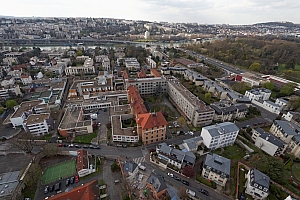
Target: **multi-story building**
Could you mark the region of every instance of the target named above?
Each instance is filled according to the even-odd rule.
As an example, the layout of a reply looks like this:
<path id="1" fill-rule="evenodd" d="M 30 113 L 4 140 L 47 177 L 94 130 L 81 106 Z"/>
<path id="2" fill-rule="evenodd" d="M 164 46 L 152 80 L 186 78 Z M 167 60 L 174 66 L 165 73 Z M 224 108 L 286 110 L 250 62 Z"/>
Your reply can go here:
<path id="1" fill-rule="evenodd" d="M 168 124 L 165 118 L 161 112 L 156 112 L 152 113 L 148 113 L 138 114 L 136 118 L 137 127 L 137 131 L 138 133 L 141 137 L 143 143 L 145 144 L 149 144 L 164 141 L 166 137 L 166 132 L 167 124 Z"/>
<path id="2" fill-rule="evenodd" d="M 215 111 L 209 106 L 207 105 L 183 86 L 180 83 L 177 79 L 173 78 L 173 80 L 169 80 L 167 83 L 167 90 L 169 97 L 171 101 L 177 108 L 184 117 L 192 124 L 196 127 L 203 126 L 211 124 L 214 116 Z"/>
<path id="3" fill-rule="evenodd" d="M 142 113 L 147 113 L 148 111 L 144 103 L 144 101 L 140 95 L 140 93 L 138 91 L 137 87 L 132 85 L 133 86 L 129 86 L 127 91 L 128 99 L 128 103 L 130 104 L 131 108 L 131 112 L 133 115 L 144 114 Z"/>
<path id="4" fill-rule="evenodd" d="M 275 102 L 275 104 L 279 105 L 281 108 L 281 109 L 285 109 L 288 104 L 288 101 L 283 99 L 284 98 L 277 98 Z"/>
<path id="5" fill-rule="evenodd" d="M 201 133 L 201 137 L 203 138 L 203 142 L 206 147 L 213 150 L 218 148 L 227 146 L 232 145 L 235 141 L 239 131 L 239 128 L 233 123 L 229 122 L 226 122 L 222 123 L 209 126 L 203 127 Z"/>
<path id="6" fill-rule="evenodd" d="M 230 121 L 234 119 L 245 118 L 246 115 L 248 111 L 248 106 L 245 104 L 234 104 L 231 102 L 227 100 L 223 100 L 223 101 L 212 103 L 214 104 L 210 104 L 211 108 L 215 110 L 214 119 L 216 121 L 220 121 L 224 122 L 226 121 Z"/>
<path id="7" fill-rule="evenodd" d="M 173 148 L 169 146 L 165 143 L 161 143 L 156 146 L 156 151 L 158 155 L 158 158 L 163 160 L 166 166 L 169 164 L 173 165 L 180 169 L 184 168 L 187 165 L 193 166 L 195 163 L 195 158 L 196 160 L 195 154 L 189 151 L 183 151 Z"/>
<path id="8" fill-rule="evenodd" d="M 122 126 L 122 122 L 127 119 L 132 119 L 133 117 L 134 116 L 126 115 L 113 115 L 112 117 L 111 115 L 112 132 L 112 136 L 113 142 L 122 142 L 135 143 L 139 142 L 139 138 L 140 139 L 138 132 L 137 134 L 137 128 L 135 127 L 127 127 L 127 128 Z"/>
<path id="9" fill-rule="evenodd" d="M 257 76 L 251 73 L 246 72 L 246 73 L 241 74 L 236 76 L 236 80 L 245 82 L 250 84 L 252 86 L 250 87 L 257 86 L 258 86 L 265 82 L 263 78 Z"/>
<path id="10" fill-rule="evenodd" d="M 22 77 L 21 75 L 21 80 L 24 85 L 27 85 L 32 83 L 32 79 L 31 76 L 27 75 L 23 75 Z"/>
<path id="11" fill-rule="evenodd" d="M 255 89 L 248 90 L 245 92 L 245 96 L 249 98 L 251 100 L 268 100 L 271 94 L 271 91 L 267 89 L 263 88 L 253 88 Z"/>
<path id="12" fill-rule="evenodd" d="M 83 66 L 70 66 L 66 68 L 65 69 L 65 74 L 68 75 L 81 75 L 82 73 L 85 74 L 93 74 L 95 73 L 95 69 L 93 65 L 93 59 L 90 58 L 85 60 Z"/>
<path id="13" fill-rule="evenodd" d="M 250 169 L 247 175 L 246 176 L 247 180 L 246 185 L 246 189 L 245 193 L 250 195 L 255 199 L 265 199 L 269 194 L 270 178 L 266 175 L 256 169 Z"/>
<path id="14" fill-rule="evenodd" d="M 300 158 L 300 135 L 297 135 L 293 136 L 289 144 L 288 145 L 288 151 L 294 155 L 295 156 L 299 158 Z"/>
<path id="15" fill-rule="evenodd" d="M 28 118 L 24 120 L 23 125 L 23 127 L 25 131 L 30 133 L 35 136 L 46 135 L 44 134 L 49 134 L 49 131 L 53 130 L 54 126 L 54 123 L 52 118 L 50 115 L 50 113 L 44 113 L 42 114 L 30 114 Z"/>
<path id="16" fill-rule="evenodd" d="M 137 60 L 136 58 L 124 58 L 124 63 L 126 67 L 126 69 L 130 70 L 131 71 L 136 71 L 140 70 L 140 64 Z"/>
<path id="17" fill-rule="evenodd" d="M 99 55 L 101 56 L 96 56 L 95 58 L 96 62 L 101 63 L 103 69 L 108 71 L 109 69 L 110 71 L 110 61 L 107 55 Z"/>
<path id="18" fill-rule="evenodd" d="M 163 196 L 166 195 L 167 190 L 167 186 L 162 178 L 159 176 L 150 175 L 150 176 L 147 180 L 147 187 L 149 187 L 150 188 L 155 199 L 164 199 Z"/>
<path id="19" fill-rule="evenodd" d="M 295 136 L 299 134 L 300 128 L 296 125 L 294 123 L 282 120 L 275 120 L 272 125 L 270 129 L 270 133 L 271 133 L 282 140 L 283 141 L 288 144 L 291 140 L 293 136 Z"/>
<path id="20" fill-rule="evenodd" d="M 272 156 L 279 156 L 283 154 L 287 147 L 287 144 L 278 138 L 271 134 L 267 132 L 266 133 L 262 128 L 252 129 L 252 138 L 254 141 L 256 146 L 265 152 Z"/>
<path id="21" fill-rule="evenodd" d="M 131 86 L 135 86 L 138 88 L 138 92 L 143 96 L 151 96 L 156 95 L 163 94 L 166 92 L 167 86 L 166 79 L 162 77 L 158 77 L 134 78 L 124 77 L 124 85 L 125 89 L 128 89 L 130 85 Z"/>
<path id="22" fill-rule="evenodd" d="M 282 108 L 282 107 L 275 103 L 271 101 L 267 100 L 260 100 L 262 99 L 257 100 L 253 99 L 252 102 L 253 104 L 262 108 L 278 115 L 279 115 Z"/>
<path id="23" fill-rule="evenodd" d="M 147 57 L 146 60 L 147 63 L 149 64 L 150 68 L 156 68 L 156 62 L 152 59 L 150 58 L 152 57 Z"/>
<path id="24" fill-rule="evenodd" d="M 213 181 L 217 184 L 222 186 L 226 186 L 225 185 L 227 181 L 230 177 L 230 167 L 231 161 L 228 159 L 224 157 L 220 156 L 216 154 L 207 154 L 205 160 L 203 164 L 202 175 L 203 178 Z"/>
<path id="25" fill-rule="evenodd" d="M 12 97 L 17 96 L 19 95 L 22 96 L 22 92 L 21 91 L 19 85 L 15 85 L 15 86 L 8 88 L 1 88 L 0 91 L 0 99 L 14 98 Z"/>

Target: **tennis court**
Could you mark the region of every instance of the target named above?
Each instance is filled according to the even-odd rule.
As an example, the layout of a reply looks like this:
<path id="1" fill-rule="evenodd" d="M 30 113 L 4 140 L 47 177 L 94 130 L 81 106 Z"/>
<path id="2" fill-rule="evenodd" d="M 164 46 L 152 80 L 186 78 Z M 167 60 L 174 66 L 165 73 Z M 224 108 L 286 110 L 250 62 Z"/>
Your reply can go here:
<path id="1" fill-rule="evenodd" d="M 42 184 L 48 184 L 55 181 L 59 180 L 59 178 L 65 178 L 73 175 L 76 173 L 75 160 L 71 160 L 61 163 L 57 164 L 53 166 L 48 167 L 44 172 L 42 178 Z"/>

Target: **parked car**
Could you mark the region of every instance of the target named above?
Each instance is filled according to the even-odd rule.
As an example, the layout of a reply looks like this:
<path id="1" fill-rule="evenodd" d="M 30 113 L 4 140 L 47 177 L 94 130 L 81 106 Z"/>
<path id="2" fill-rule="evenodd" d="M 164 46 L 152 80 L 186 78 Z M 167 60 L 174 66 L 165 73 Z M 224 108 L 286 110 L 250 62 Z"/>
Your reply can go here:
<path id="1" fill-rule="evenodd" d="M 55 185 L 53 185 L 49 187 L 49 192 L 53 192 L 55 187 Z"/>
<path id="2" fill-rule="evenodd" d="M 76 148 L 81 148 L 81 146 L 79 145 L 75 145 Z"/>
<path id="3" fill-rule="evenodd" d="M 72 177 L 70 179 L 70 184 L 74 184 L 74 179 L 76 178 Z"/>
<path id="4" fill-rule="evenodd" d="M 74 146 L 74 144 L 71 144 L 67 147 L 73 148 Z"/>
<path id="5" fill-rule="evenodd" d="M 88 145 L 84 145 L 83 148 L 89 148 L 89 146 Z"/>
<path id="6" fill-rule="evenodd" d="M 57 147 L 63 147 L 63 144 L 59 143 L 58 145 L 57 143 Z"/>
<path id="7" fill-rule="evenodd" d="M 49 186 L 45 186 L 44 190 L 44 194 L 47 194 L 49 191 Z"/>
<path id="8" fill-rule="evenodd" d="M 178 181 L 181 181 L 181 178 L 176 176 L 173 176 L 174 179 Z"/>
<path id="9" fill-rule="evenodd" d="M 55 184 L 55 190 L 56 192 L 60 191 L 61 183 L 59 182 Z"/>
<path id="10" fill-rule="evenodd" d="M 68 187 L 70 184 L 70 179 L 66 179 L 66 186 Z"/>
<path id="11" fill-rule="evenodd" d="M 95 149 L 100 149 L 100 146 L 94 145 L 90 148 Z"/>
<path id="12" fill-rule="evenodd" d="M 77 174 L 75 177 L 75 183 L 78 183 L 79 181 L 79 176 Z"/>
<path id="13" fill-rule="evenodd" d="M 150 153 L 155 152 L 157 151 L 154 149 L 150 149 L 149 151 Z"/>
<path id="14" fill-rule="evenodd" d="M 208 191 L 204 189 L 200 189 L 199 192 L 207 196 L 209 196 L 209 195 Z"/>
<path id="15" fill-rule="evenodd" d="M 119 147 L 122 147 L 122 144 L 118 144 L 115 146 Z"/>
<path id="16" fill-rule="evenodd" d="M 67 144 L 63 144 L 63 147 L 68 147 L 70 145 Z"/>
<path id="17" fill-rule="evenodd" d="M 197 194 L 193 191 L 189 189 L 187 189 L 186 192 L 187 194 L 192 196 L 193 197 L 197 196 L 195 195 Z"/>
<path id="18" fill-rule="evenodd" d="M 124 147 L 122 148 L 127 148 L 127 145 L 125 144 L 121 145 Z"/>
<path id="19" fill-rule="evenodd" d="M 171 177 L 175 176 L 171 173 L 166 174 Z"/>
<path id="20" fill-rule="evenodd" d="M 185 180 L 182 180 L 181 182 L 186 185 L 189 186 L 189 182 Z"/>

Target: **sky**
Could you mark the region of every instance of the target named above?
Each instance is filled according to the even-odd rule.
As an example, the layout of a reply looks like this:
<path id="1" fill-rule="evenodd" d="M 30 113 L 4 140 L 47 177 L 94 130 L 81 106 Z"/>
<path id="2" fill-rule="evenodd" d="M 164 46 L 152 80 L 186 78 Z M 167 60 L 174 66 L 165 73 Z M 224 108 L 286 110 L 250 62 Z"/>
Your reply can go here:
<path id="1" fill-rule="evenodd" d="M 285 21 L 289 21 L 295 23 L 300 23 L 300 0 L 4 0 L 0 5 L 0 15 L 4 16 L 25 17 L 80 17 L 111 18 L 137 20 L 173 22 L 187 22 L 203 24 L 250 24 L 274 21 L 278 22 Z"/>

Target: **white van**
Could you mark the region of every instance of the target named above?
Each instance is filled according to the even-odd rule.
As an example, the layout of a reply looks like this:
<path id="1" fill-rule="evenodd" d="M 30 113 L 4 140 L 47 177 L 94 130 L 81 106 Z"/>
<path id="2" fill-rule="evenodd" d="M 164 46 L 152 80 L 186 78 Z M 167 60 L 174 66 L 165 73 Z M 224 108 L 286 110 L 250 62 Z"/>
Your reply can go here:
<path id="1" fill-rule="evenodd" d="M 195 197 L 196 193 L 193 191 L 189 189 L 187 189 L 186 192 L 187 194 L 193 197 Z"/>

